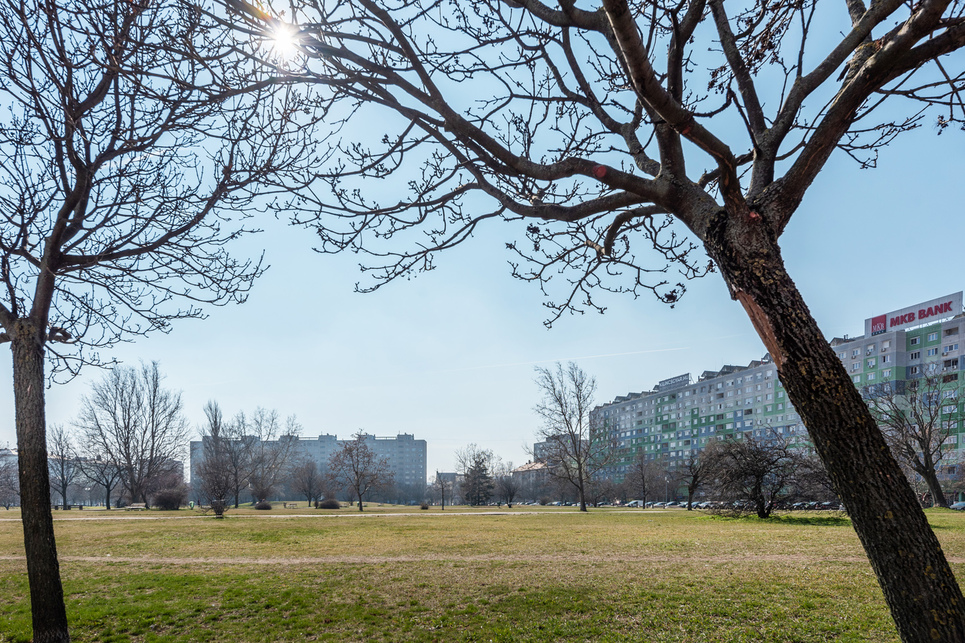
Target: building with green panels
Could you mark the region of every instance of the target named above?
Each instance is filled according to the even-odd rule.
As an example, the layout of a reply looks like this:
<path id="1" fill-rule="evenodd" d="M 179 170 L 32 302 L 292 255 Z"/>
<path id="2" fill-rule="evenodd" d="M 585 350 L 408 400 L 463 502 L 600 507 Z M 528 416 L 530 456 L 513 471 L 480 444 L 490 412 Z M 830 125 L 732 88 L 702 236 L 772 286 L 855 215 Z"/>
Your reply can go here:
<path id="1" fill-rule="evenodd" d="M 650 390 L 621 396 L 592 410 L 590 420 L 606 429 L 624 457 L 613 469 L 614 478 L 622 479 L 632 459 L 642 451 L 649 459 L 662 460 L 672 467 L 697 454 L 712 438 L 782 436 L 803 449 L 810 446 L 806 430 L 786 395 L 769 355 L 743 366 L 727 365 L 716 371 L 705 371 L 695 379 L 688 373 L 661 381 Z M 867 319 L 864 336 L 832 339 L 831 344 L 862 394 L 871 397 L 889 390 L 903 392 L 912 380 L 939 375 L 945 384 L 947 402 L 941 409 L 954 427 L 950 441 L 959 449 L 965 448 L 965 424 L 962 420 L 965 377 L 959 378 L 965 363 L 965 317 L 962 313 L 962 292 Z"/>

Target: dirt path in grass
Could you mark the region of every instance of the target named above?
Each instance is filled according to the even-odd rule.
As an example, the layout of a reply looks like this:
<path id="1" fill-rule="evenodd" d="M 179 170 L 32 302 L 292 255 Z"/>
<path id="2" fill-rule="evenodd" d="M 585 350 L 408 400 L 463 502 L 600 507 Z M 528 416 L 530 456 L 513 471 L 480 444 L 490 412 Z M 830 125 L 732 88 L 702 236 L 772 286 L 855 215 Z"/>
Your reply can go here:
<path id="1" fill-rule="evenodd" d="M 569 555 L 459 555 L 433 553 L 414 556 L 355 556 L 297 557 L 272 557 L 268 558 L 230 557 L 197 558 L 179 557 L 67 556 L 59 556 L 60 562 L 105 563 L 126 563 L 175 566 L 204 564 L 209 565 L 276 566 L 300 566 L 342 564 L 368 564 L 434 562 L 492 562 L 497 561 L 551 563 L 565 561 L 569 563 L 576 562 L 601 563 L 599 555 L 573 556 Z M 793 554 L 786 555 L 746 556 L 713 556 L 701 557 L 687 556 L 606 556 L 605 564 L 632 562 L 711 564 L 721 564 L 734 562 L 791 563 L 795 564 L 839 562 L 844 563 L 856 563 L 867 562 L 867 558 L 858 556 L 824 557 Z M 24 557 L 0 556 L 0 561 L 23 561 Z M 962 563 L 965 559 L 950 558 L 951 563 Z"/>
<path id="2" fill-rule="evenodd" d="M 363 565 L 393 563 L 416 563 L 430 561 L 434 563 L 459 562 L 530 562 L 537 563 L 580 562 L 600 564 L 612 564 L 646 562 L 657 564 L 695 564 L 714 565 L 732 563 L 781 563 L 797 565 L 836 563 L 868 563 L 865 556 L 814 556 L 803 554 L 769 555 L 732 555 L 720 556 L 666 555 L 617 556 L 609 555 L 601 562 L 599 554 L 575 555 L 555 555 L 551 554 L 529 555 L 460 555 L 432 553 L 423 555 L 389 556 L 361 556 L 353 555 L 314 557 L 205 557 L 201 558 L 175 557 L 77 556 L 59 556 L 60 562 L 139 564 L 182 566 L 200 565 L 283 566 L 303 566 L 341 564 L 356 564 Z M 22 556 L 0 556 L 0 561 L 24 561 Z M 951 564 L 965 564 L 965 557 L 948 557 Z"/>

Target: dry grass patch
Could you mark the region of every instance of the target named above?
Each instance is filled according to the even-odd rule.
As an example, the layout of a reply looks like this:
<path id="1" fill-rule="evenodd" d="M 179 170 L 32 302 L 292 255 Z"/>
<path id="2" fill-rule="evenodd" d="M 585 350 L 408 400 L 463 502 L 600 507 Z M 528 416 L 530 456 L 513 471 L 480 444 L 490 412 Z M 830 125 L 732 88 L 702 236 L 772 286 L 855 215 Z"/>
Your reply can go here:
<path id="1" fill-rule="evenodd" d="M 600 511 L 584 515 L 562 511 L 504 515 L 375 515 L 360 517 L 275 519 L 229 515 L 229 519 L 58 521 L 56 525 L 72 630 L 76 641 L 644 641 L 895 641 L 895 633 L 875 579 L 847 519 L 830 516 L 794 516 L 770 521 L 722 519 L 689 512 Z M 0 523 L 0 641 L 26 643 L 29 619 L 19 522 Z M 965 559 L 965 515 L 942 511 L 928 514 L 953 561 Z"/>

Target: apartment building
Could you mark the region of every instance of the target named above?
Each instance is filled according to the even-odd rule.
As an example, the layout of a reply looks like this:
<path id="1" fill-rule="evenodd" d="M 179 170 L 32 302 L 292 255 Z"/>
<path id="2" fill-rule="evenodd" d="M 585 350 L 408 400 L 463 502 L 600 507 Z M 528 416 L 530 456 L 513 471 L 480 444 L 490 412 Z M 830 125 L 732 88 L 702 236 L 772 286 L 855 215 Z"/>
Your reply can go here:
<path id="1" fill-rule="evenodd" d="M 410 485 L 426 485 L 427 452 L 427 444 L 425 440 L 418 440 L 411 434 L 399 434 L 394 437 L 386 437 L 364 434 L 365 442 L 377 457 L 384 457 L 387 461 L 397 486 Z M 324 434 L 315 438 L 293 437 L 282 437 L 286 440 L 292 440 L 292 461 L 312 460 L 319 464 L 322 471 L 326 471 L 329 459 L 349 440 L 339 440 L 336 435 Z M 203 440 L 190 442 L 190 454 L 192 478 L 204 456 Z M 258 438 L 245 438 L 256 442 Z"/>
<path id="2" fill-rule="evenodd" d="M 717 370 L 705 371 L 694 379 L 689 372 L 660 381 L 650 390 L 621 396 L 592 410 L 590 419 L 607 430 L 626 454 L 645 453 L 650 459 L 662 459 L 673 465 L 700 451 L 712 438 L 781 435 L 800 447 L 808 446 L 807 432 L 785 392 L 768 354 L 743 366 L 727 365 Z M 888 390 L 903 392 L 909 380 L 940 375 L 945 385 L 943 414 L 953 427 L 950 439 L 959 449 L 965 446 L 962 430 L 962 394 L 959 374 L 965 364 L 965 317 L 962 313 L 962 292 L 957 293 L 865 319 L 865 335 L 832 339 L 831 344 L 858 388 L 869 397 Z M 613 474 L 619 479 L 626 471 L 627 463 L 616 465 Z"/>

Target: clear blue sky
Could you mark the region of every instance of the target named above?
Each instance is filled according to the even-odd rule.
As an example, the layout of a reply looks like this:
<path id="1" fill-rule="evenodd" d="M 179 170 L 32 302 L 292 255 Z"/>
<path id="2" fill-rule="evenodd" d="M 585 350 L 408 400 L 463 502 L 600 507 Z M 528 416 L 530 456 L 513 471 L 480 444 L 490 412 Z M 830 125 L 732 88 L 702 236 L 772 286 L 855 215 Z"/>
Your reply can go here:
<path id="1" fill-rule="evenodd" d="M 208 320 L 177 323 L 170 334 L 154 336 L 117 347 L 110 354 L 127 364 L 158 359 L 170 387 L 182 391 L 188 417 L 196 426 L 203 420 L 202 405 L 216 399 L 228 414 L 261 406 L 298 416 L 307 437 L 330 432 L 344 438 L 359 429 L 379 435 L 410 433 L 428 442 L 428 472 L 453 469 L 455 449 L 474 442 L 517 464 L 525 462 L 538 424 L 532 409 L 538 398 L 532 368 L 573 359 L 598 379 L 598 402 L 653 386 L 660 379 L 759 359 L 765 350 L 739 305 L 729 299 L 719 275 L 691 283 L 687 296 L 673 310 L 649 298 L 606 297 L 607 313 L 564 317 L 549 331 L 541 323 L 547 317 L 538 288 L 510 278 L 504 243 L 513 239 L 510 227 L 494 223 L 467 245 L 439 256 L 438 270 L 369 295 L 354 294 L 357 256 L 329 257 L 312 253 L 313 234 L 270 222 L 267 232 L 250 240 L 251 247 L 265 247 L 270 268 L 245 305 L 213 309 Z M 826 335 L 862 334 L 864 318 L 965 288 L 961 251 L 965 228 L 960 195 L 965 156 L 962 132 L 950 131 L 939 137 L 928 125 L 885 150 L 877 170 L 860 170 L 842 154 L 836 154 L 812 189 L 781 242 L 788 267 Z M 48 422 L 69 423 L 77 412 L 79 399 L 102 373 L 91 367 L 73 382 L 48 390 Z M 0 446 L 15 443 L 9 354 L 5 349 L 0 376 Z"/>

